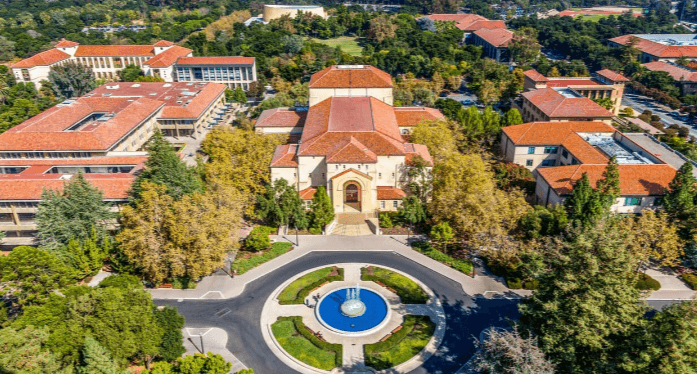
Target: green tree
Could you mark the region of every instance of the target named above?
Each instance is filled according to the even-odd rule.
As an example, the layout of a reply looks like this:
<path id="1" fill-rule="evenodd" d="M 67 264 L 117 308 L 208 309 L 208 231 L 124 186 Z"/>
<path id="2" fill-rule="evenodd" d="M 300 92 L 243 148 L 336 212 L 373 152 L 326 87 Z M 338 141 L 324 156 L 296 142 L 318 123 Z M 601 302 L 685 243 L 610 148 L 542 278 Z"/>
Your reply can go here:
<path id="1" fill-rule="evenodd" d="M 597 192 L 601 201 L 602 207 L 605 212 L 609 214 L 611 206 L 612 206 L 620 196 L 620 178 L 618 165 L 616 157 L 614 156 L 610 158 L 610 159 L 602 175 L 602 179 L 599 180 L 597 184 Z"/>
<path id="2" fill-rule="evenodd" d="M 265 226 L 255 226 L 245 239 L 245 247 L 252 250 L 256 251 L 260 251 L 269 248 L 271 244 L 269 236 L 271 229 Z"/>
<path id="3" fill-rule="evenodd" d="M 275 181 L 271 184 L 267 185 L 265 193 L 257 197 L 257 212 L 259 216 L 272 226 L 289 225 L 301 228 L 306 228 L 308 224 L 302 201 L 294 186 L 289 185 L 285 179 L 282 178 Z"/>
<path id="4" fill-rule="evenodd" d="M 490 328 L 486 334 L 486 338 L 483 342 L 475 341 L 478 351 L 474 358 L 473 367 L 479 372 L 487 374 L 555 374 L 554 365 L 547 360 L 544 353 L 540 350 L 534 337 L 523 337 L 515 327 L 513 331 L 500 331 L 495 328 Z"/>
<path id="5" fill-rule="evenodd" d="M 431 197 L 433 186 L 430 168 L 433 164 L 419 155 L 416 155 L 407 162 L 407 187 L 410 194 L 416 196 L 419 200 L 425 206 Z"/>
<path id="6" fill-rule="evenodd" d="M 218 354 L 209 353 L 205 355 L 198 353 L 177 359 L 178 365 L 174 365 L 164 362 L 159 362 L 149 371 L 144 372 L 143 374 L 227 374 L 231 367 L 231 363 L 225 361 L 223 357 Z"/>
<path id="7" fill-rule="evenodd" d="M 143 283 L 137 276 L 129 274 L 117 274 L 109 276 L 100 282 L 98 286 L 101 288 L 114 287 L 126 289 L 143 289 Z"/>
<path id="8" fill-rule="evenodd" d="M 515 31 L 509 45 L 509 49 L 512 59 L 524 66 L 536 61 L 540 53 L 541 46 L 538 42 L 538 31 L 531 27 L 521 27 Z"/>
<path id="9" fill-rule="evenodd" d="M 521 124 L 524 122 L 520 113 L 517 109 L 513 108 L 510 108 L 505 114 L 503 120 L 502 126 L 511 126 Z"/>
<path id="10" fill-rule="evenodd" d="M 80 172 L 72 178 L 64 183 L 62 191 L 48 190 L 43 191 L 36 215 L 37 237 L 44 247 L 56 248 L 62 245 L 68 245 L 71 239 L 75 239 L 83 241 L 89 238 L 94 228 L 97 237 L 101 240 L 107 233 L 107 226 L 114 223 L 116 214 L 110 210 L 110 204 L 104 201 L 102 191 L 91 185 Z"/>
<path id="11" fill-rule="evenodd" d="M 177 308 L 166 306 L 160 310 L 155 311 L 155 319 L 158 325 L 163 328 L 163 333 L 159 348 L 159 357 L 165 361 L 173 361 L 183 355 L 186 351 L 183 345 L 183 339 L 182 330 L 185 324 L 185 318 L 178 313 Z"/>
<path id="12" fill-rule="evenodd" d="M 684 228 L 682 231 L 690 231 L 694 224 L 695 219 L 697 216 L 697 209 L 695 203 L 697 199 L 697 179 L 693 176 L 692 171 L 693 165 L 689 162 L 685 162 L 680 168 L 669 185 L 664 198 L 664 206 L 666 211 L 672 219 L 678 220 Z"/>
<path id="13" fill-rule="evenodd" d="M 204 191 L 204 185 L 195 168 L 189 167 L 177 154 L 172 146 L 164 137 L 160 131 L 156 131 L 145 147 L 149 157 L 145 164 L 145 169 L 139 174 L 132 187 L 131 194 L 133 198 L 137 198 L 141 195 L 142 183 L 145 181 L 162 185 L 166 187 L 166 193 L 171 196 L 176 200 L 180 200 L 185 195 Z"/>
<path id="14" fill-rule="evenodd" d="M 643 316 L 648 310 L 647 306 L 640 302 L 640 291 L 635 288 L 637 276 L 635 272 L 637 261 L 626 247 L 623 235 L 600 219 L 597 224 L 583 231 L 575 229 L 563 238 L 556 238 L 548 242 L 544 249 L 544 257 L 548 271 L 539 275 L 539 288 L 520 305 L 521 321 L 526 330 L 536 336 L 542 349 L 562 373 L 599 373 L 616 372 L 622 364 L 620 353 L 630 337 L 644 322 Z"/>
<path id="15" fill-rule="evenodd" d="M 91 68 L 73 61 L 70 61 L 62 65 L 56 65 L 51 67 L 48 76 L 49 80 L 60 93 L 64 97 L 68 98 L 75 97 L 81 97 L 96 87 L 96 83 L 93 72 Z"/>
<path id="16" fill-rule="evenodd" d="M 48 339 L 49 333 L 47 328 L 37 328 L 33 326 L 29 326 L 19 329 L 12 326 L 0 330 L 0 372 L 5 373 L 39 374 L 52 373 L 60 373 L 67 374 L 71 372 L 68 368 L 61 369 L 61 365 L 59 361 L 45 346 Z"/>
<path id="17" fill-rule="evenodd" d="M 15 57 L 15 45 L 16 43 L 10 40 L 3 36 L 0 36 L 0 61 L 9 61 Z"/>
<path id="18" fill-rule="evenodd" d="M 82 350 L 82 365 L 77 367 L 76 370 L 78 374 L 125 374 L 126 372 L 119 369 L 119 366 L 112 360 L 108 351 L 98 343 L 95 339 L 90 336 L 86 336 L 84 343 L 84 346 Z"/>
<path id="19" fill-rule="evenodd" d="M 413 226 L 421 223 L 426 221 L 426 213 L 423 205 L 417 196 L 412 195 L 402 199 L 402 203 L 399 209 L 399 215 L 403 222 L 408 222 L 410 226 L 413 230 Z"/>
<path id="20" fill-rule="evenodd" d="M 83 240 L 73 239 L 69 240 L 68 245 L 60 247 L 56 249 L 50 249 L 67 264 L 74 268 L 79 276 L 83 278 L 87 276 L 96 274 L 103 265 L 105 260 L 108 256 L 112 249 L 112 245 L 108 235 L 101 239 L 97 236 L 97 232 L 93 227 L 89 238 Z"/>
<path id="21" fill-rule="evenodd" d="M 144 73 L 142 69 L 138 66 L 133 64 L 129 64 L 122 69 L 119 73 L 122 82 L 136 82 L 140 77 L 144 77 Z"/>
<path id="22" fill-rule="evenodd" d="M 454 239 L 454 235 L 451 226 L 446 222 L 442 222 L 435 225 L 431 228 L 430 235 L 431 240 L 435 242 L 440 244 L 441 249 L 445 249 L 450 242 Z"/>
<path id="23" fill-rule="evenodd" d="M 571 196 L 567 198 L 564 202 L 568 215 L 569 219 L 577 222 L 586 227 L 592 225 L 598 218 L 602 216 L 603 208 L 603 204 L 598 194 L 591 185 L 587 174 L 583 173 L 582 177 L 574 184 Z"/>
<path id="24" fill-rule="evenodd" d="M 75 272 L 63 263 L 59 258 L 45 250 L 26 246 L 17 246 L 6 256 L 0 257 L 0 291 L 7 301 L 15 297 L 22 306 L 40 304 L 46 301 L 50 293 L 74 282 L 75 278 Z"/>
<path id="25" fill-rule="evenodd" d="M 324 186 L 319 186 L 312 199 L 310 217 L 311 227 L 321 229 L 332 222 L 334 219 L 335 213 L 334 208 Z"/>
<path id="26" fill-rule="evenodd" d="M 240 104 L 244 104 L 247 102 L 247 98 L 245 93 L 243 89 L 239 86 L 234 90 L 233 95 L 233 101 L 234 101 Z"/>
<path id="27" fill-rule="evenodd" d="M 284 35 L 281 39 L 281 43 L 283 46 L 283 51 L 288 54 L 292 56 L 298 53 L 302 50 L 303 46 L 303 38 L 299 35 Z"/>

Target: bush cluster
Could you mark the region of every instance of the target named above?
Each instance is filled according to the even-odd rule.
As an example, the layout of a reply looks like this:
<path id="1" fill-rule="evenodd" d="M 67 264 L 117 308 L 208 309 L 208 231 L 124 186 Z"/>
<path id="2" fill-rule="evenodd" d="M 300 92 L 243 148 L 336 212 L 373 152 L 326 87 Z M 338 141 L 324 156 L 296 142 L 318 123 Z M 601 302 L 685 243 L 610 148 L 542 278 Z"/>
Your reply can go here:
<path id="1" fill-rule="evenodd" d="M 292 243 L 280 242 L 272 245 L 270 250 L 258 256 L 254 256 L 247 258 L 239 258 L 234 261 L 232 265 L 232 269 L 237 271 L 237 274 L 240 275 L 248 271 L 253 268 L 282 255 L 291 249 Z"/>
<path id="2" fill-rule="evenodd" d="M 650 276 L 644 273 L 640 273 L 635 287 L 640 290 L 652 290 L 656 291 L 661 287 L 660 283 Z"/>
<path id="3" fill-rule="evenodd" d="M 434 248 L 427 242 L 423 241 L 413 243 L 413 248 L 425 255 L 437 261 L 445 264 L 461 272 L 472 276 L 474 267 L 471 261 L 463 259 L 458 259 L 444 253 Z"/>
<path id="4" fill-rule="evenodd" d="M 335 365 L 340 368 L 343 364 L 342 355 L 342 344 L 334 344 L 321 340 L 315 336 L 307 329 L 302 321 L 302 317 L 296 316 L 291 316 L 289 317 L 279 317 L 278 320 L 280 321 L 284 320 L 288 320 L 292 321 L 297 332 L 310 342 L 321 350 L 330 351 L 335 353 Z"/>
<path id="5" fill-rule="evenodd" d="M 395 361 L 381 359 L 380 353 L 389 351 L 399 345 L 408 342 L 410 336 L 416 333 L 415 339 L 423 338 L 426 343 L 430 340 L 425 338 L 432 336 L 435 330 L 435 325 L 428 316 L 422 316 L 408 315 L 404 317 L 403 328 L 393 334 L 386 340 L 372 344 L 368 344 L 364 345 L 365 364 L 377 370 L 384 370 L 401 363 L 404 358 L 408 359 L 419 352 L 424 348 L 420 346 L 414 348 L 421 348 L 417 351 L 416 349 L 409 351 L 410 357 L 391 357 L 401 362 L 393 362 Z"/>
<path id="6" fill-rule="evenodd" d="M 692 289 L 697 290 L 697 274 L 693 273 L 684 273 L 686 274 L 682 274 L 682 278 Z"/>
<path id="7" fill-rule="evenodd" d="M 283 305 L 298 304 L 302 304 L 304 300 L 310 293 L 313 290 L 321 285 L 326 282 L 343 281 L 344 279 L 344 268 L 336 268 L 338 275 L 329 275 L 315 281 L 299 290 L 295 298 L 291 300 L 279 299 L 279 304 Z"/>
<path id="8" fill-rule="evenodd" d="M 273 227 L 265 226 L 255 226 L 245 240 L 245 248 L 249 250 L 256 251 L 260 251 L 266 249 L 271 245 L 269 237 L 275 230 Z"/>

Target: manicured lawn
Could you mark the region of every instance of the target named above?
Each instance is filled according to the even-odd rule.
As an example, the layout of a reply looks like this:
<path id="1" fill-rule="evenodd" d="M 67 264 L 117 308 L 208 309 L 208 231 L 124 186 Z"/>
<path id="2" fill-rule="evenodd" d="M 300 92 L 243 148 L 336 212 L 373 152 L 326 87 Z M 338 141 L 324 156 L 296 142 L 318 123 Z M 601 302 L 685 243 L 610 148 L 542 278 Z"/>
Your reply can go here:
<path id="1" fill-rule="evenodd" d="M 273 243 L 269 249 L 255 253 L 248 253 L 240 252 L 236 258 L 232 265 L 232 269 L 237 271 L 237 274 L 240 275 L 252 269 L 253 268 L 271 260 L 291 250 L 292 244 L 284 242 Z"/>
<path id="2" fill-rule="evenodd" d="M 394 289 L 404 304 L 425 304 L 429 298 L 423 289 L 416 283 L 410 279 L 402 275 L 380 267 L 369 266 L 361 269 L 361 279 L 365 281 L 372 281 L 379 282 L 390 288 Z"/>
<path id="3" fill-rule="evenodd" d="M 302 322 L 300 317 L 280 317 L 275 323 L 271 325 L 273 335 L 286 352 L 300 361 L 317 368 L 324 370 L 332 370 L 334 367 L 341 366 L 342 360 L 342 346 L 339 344 L 332 344 L 322 341 L 314 336 L 307 330 Z"/>
<path id="4" fill-rule="evenodd" d="M 358 38 L 354 37 L 349 37 L 344 36 L 331 39 L 323 39 L 311 38 L 312 42 L 325 44 L 331 47 L 341 47 L 342 51 L 351 55 L 360 56 L 363 49 L 363 47 L 359 45 Z"/>
<path id="5" fill-rule="evenodd" d="M 384 341 L 373 344 L 364 345 L 365 364 L 377 370 L 382 370 L 390 368 L 405 362 L 423 350 L 431 338 L 435 330 L 435 324 L 426 316 L 420 316 L 406 315 L 401 329 Z"/>
<path id="6" fill-rule="evenodd" d="M 304 299 L 308 296 L 311 291 L 326 282 L 341 281 L 344 279 L 343 274 L 343 268 L 338 268 L 333 266 L 320 269 L 307 274 L 290 283 L 278 296 L 279 303 L 283 305 L 294 304 L 303 304 Z"/>
<path id="7" fill-rule="evenodd" d="M 472 275 L 474 267 L 472 262 L 466 259 L 461 259 L 455 258 L 434 248 L 428 242 L 423 241 L 419 242 L 415 242 L 412 247 L 419 252 L 435 260 L 451 267 L 459 271 L 468 275 Z"/>

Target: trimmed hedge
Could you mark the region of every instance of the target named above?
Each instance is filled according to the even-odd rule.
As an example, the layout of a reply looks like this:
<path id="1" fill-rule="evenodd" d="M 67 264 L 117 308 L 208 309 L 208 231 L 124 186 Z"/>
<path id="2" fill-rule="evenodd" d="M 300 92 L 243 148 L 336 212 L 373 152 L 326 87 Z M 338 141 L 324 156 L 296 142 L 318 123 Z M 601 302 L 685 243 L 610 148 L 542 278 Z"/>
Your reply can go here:
<path id="1" fill-rule="evenodd" d="M 279 242 L 272 244 L 270 249 L 257 256 L 257 255 L 247 258 L 236 258 L 232 265 L 232 269 L 237 271 L 238 276 L 239 275 L 243 274 L 253 268 L 271 260 L 284 254 L 292 248 L 292 244 L 285 242 Z"/>
<path id="2" fill-rule="evenodd" d="M 682 279 L 694 290 L 697 290 L 697 274 L 693 273 L 685 273 L 681 275 Z"/>
<path id="3" fill-rule="evenodd" d="M 435 325 L 428 316 L 405 315 L 402 329 L 394 333 L 387 339 L 377 343 L 364 345 L 365 364 L 377 370 L 383 370 L 400 364 L 410 359 L 423 350 L 430 340 L 435 330 Z"/>
<path id="4" fill-rule="evenodd" d="M 463 259 L 457 259 L 446 254 L 432 247 L 428 242 L 420 241 L 413 244 L 414 249 L 436 261 L 440 262 L 472 277 L 474 268 L 473 264 L 471 261 Z"/>
<path id="5" fill-rule="evenodd" d="M 417 283 L 402 275 L 392 271 L 383 268 L 372 266 L 365 268 L 361 268 L 361 280 L 368 281 L 379 282 L 394 290 L 404 304 L 424 304 L 428 301 L 429 297 L 426 293 Z M 369 267 L 373 274 L 368 273 Z"/>
<path id="6" fill-rule="evenodd" d="M 539 286 L 539 281 L 535 279 L 531 280 L 521 281 L 521 279 L 514 277 L 510 277 L 506 276 L 505 279 L 508 288 L 513 289 L 538 290 Z"/>
<path id="7" fill-rule="evenodd" d="M 334 367 L 340 367 L 342 366 L 342 345 L 329 343 L 321 340 L 312 334 L 306 327 L 302 321 L 302 317 L 298 316 L 287 316 L 283 317 L 278 317 L 277 321 L 273 324 L 275 325 L 280 322 L 287 321 L 292 322 L 296 333 L 298 334 L 308 341 L 318 349 L 334 355 Z M 303 357 L 300 357 L 293 355 L 297 359 L 310 365 L 317 367 Z M 296 353 L 291 350 L 279 342 L 289 354 Z M 327 370 L 331 370 L 333 367 L 319 367 L 320 369 Z M 276 331 L 274 331 L 274 335 L 278 341 L 281 337 L 277 336 Z M 317 357 L 312 357 L 313 359 L 317 359 Z M 274 330 L 272 324 L 272 331 Z"/>
<path id="8" fill-rule="evenodd" d="M 282 305 L 298 304 L 302 304 L 311 291 L 326 282 L 343 281 L 344 279 L 344 269 L 333 266 L 316 270 L 303 276 L 289 284 L 278 296 L 279 303 Z M 329 275 L 336 270 L 338 274 L 334 275 Z"/>
<path id="9" fill-rule="evenodd" d="M 640 290 L 657 290 L 661 287 L 660 283 L 653 278 L 648 275 L 644 273 L 640 273 L 635 287 Z"/>

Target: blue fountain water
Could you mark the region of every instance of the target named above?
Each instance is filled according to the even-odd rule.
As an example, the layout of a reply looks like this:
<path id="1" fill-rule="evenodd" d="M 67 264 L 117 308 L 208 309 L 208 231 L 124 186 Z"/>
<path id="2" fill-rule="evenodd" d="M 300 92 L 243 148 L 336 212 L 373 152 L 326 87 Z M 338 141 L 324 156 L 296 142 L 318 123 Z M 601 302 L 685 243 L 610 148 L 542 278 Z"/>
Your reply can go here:
<path id="1" fill-rule="evenodd" d="M 360 301 L 365 304 L 365 312 L 359 316 L 351 317 L 344 315 L 341 310 L 341 306 L 346 300 L 347 294 L 346 287 L 332 292 L 324 297 L 320 303 L 317 312 L 323 322 L 330 327 L 334 329 L 349 332 L 360 332 L 369 330 L 379 325 L 387 317 L 388 308 L 384 299 L 373 291 L 366 289 L 360 289 Z"/>

